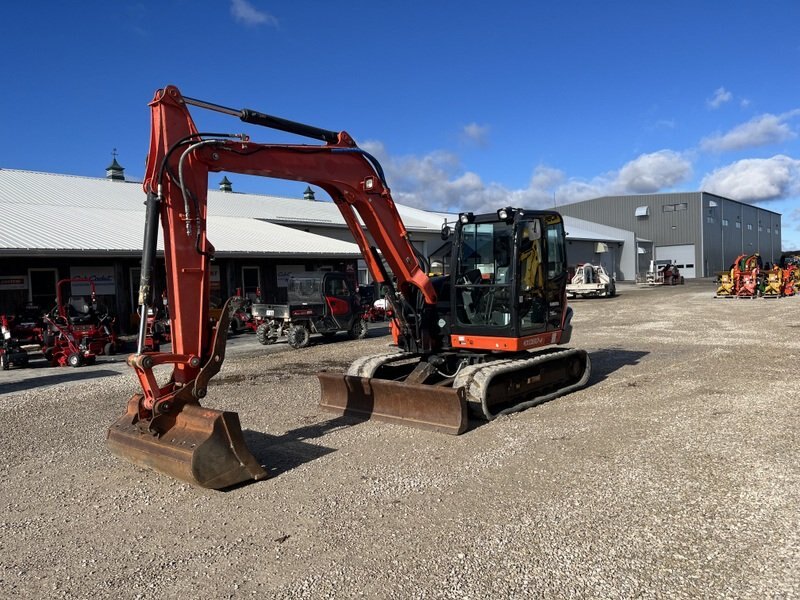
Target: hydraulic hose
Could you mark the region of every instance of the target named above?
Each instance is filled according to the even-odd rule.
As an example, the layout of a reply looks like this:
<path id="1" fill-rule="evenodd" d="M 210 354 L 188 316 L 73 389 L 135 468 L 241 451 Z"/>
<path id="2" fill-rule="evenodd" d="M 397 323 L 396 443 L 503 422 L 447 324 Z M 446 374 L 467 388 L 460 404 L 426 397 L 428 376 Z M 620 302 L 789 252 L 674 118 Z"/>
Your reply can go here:
<path id="1" fill-rule="evenodd" d="M 178 172 L 179 185 L 184 201 L 184 208 L 186 232 L 187 236 L 191 236 L 191 223 L 189 201 L 189 196 L 184 181 L 183 173 L 185 161 L 188 155 L 199 147 L 211 144 L 215 145 L 223 143 L 219 139 L 214 139 L 200 141 L 189 146 L 181 155 L 179 159 Z M 199 227 L 200 216 L 196 208 L 194 218 Z"/>

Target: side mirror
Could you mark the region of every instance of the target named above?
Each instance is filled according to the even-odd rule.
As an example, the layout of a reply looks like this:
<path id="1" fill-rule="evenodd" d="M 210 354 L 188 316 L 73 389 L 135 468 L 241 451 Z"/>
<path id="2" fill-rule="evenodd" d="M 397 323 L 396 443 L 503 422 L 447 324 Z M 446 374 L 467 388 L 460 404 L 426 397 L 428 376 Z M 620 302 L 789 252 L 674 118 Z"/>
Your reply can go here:
<path id="1" fill-rule="evenodd" d="M 451 228 L 446 223 L 442 225 L 441 232 L 441 238 L 442 240 L 446 240 L 451 236 L 452 232 Z"/>

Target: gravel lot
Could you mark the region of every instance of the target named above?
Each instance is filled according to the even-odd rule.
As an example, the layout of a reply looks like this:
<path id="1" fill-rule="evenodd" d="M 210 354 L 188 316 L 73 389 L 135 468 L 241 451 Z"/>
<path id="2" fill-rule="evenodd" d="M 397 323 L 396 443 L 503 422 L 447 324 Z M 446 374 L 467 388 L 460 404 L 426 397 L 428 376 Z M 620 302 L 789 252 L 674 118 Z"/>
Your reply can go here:
<path id="1" fill-rule="evenodd" d="M 388 424 L 334 418 L 318 409 L 318 369 L 341 370 L 357 356 L 383 351 L 390 340 L 379 331 L 366 340 L 321 344 L 296 352 L 281 344 L 266 355 L 252 337 L 249 349 L 232 353 L 210 388 L 205 405 L 238 411 L 251 452 L 270 470 L 272 478 L 226 492 L 201 490 L 121 461 L 105 451 L 105 432 L 137 387 L 132 373 L 120 363 L 73 369 L 42 369 L 27 385 L 11 384 L 14 371 L 0 373 L 0 413 L 3 425 L 0 454 L 0 596 L 11 598 L 589 598 L 800 598 L 800 478 L 797 371 L 800 357 L 800 297 L 777 300 L 714 300 L 711 282 L 695 282 L 675 288 L 640 288 L 621 284 L 617 298 L 576 300 L 572 345 L 589 350 L 595 371 L 587 389 L 452 437 Z"/>

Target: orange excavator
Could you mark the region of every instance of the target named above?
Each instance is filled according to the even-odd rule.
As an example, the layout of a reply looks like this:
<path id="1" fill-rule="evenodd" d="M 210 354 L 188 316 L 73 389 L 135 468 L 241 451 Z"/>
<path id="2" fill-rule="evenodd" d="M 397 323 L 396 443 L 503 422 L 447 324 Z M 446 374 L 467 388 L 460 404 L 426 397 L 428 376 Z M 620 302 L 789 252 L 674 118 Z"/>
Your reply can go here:
<path id="1" fill-rule="evenodd" d="M 450 275 L 430 276 L 426 259 L 415 250 L 393 201 L 381 165 L 345 132 L 330 131 L 246 109 L 233 109 L 184 96 L 173 85 L 157 91 L 151 105 L 151 141 L 143 187 L 147 197 L 139 305 L 142 322 L 137 352 L 128 358 L 143 390 L 129 399 L 126 412 L 109 427 L 107 443 L 115 455 L 200 486 L 217 489 L 266 477 L 266 472 L 246 447 L 237 413 L 200 407 L 210 380 L 222 367 L 230 312 L 225 308 L 215 326 L 208 319 L 210 262 L 215 249 L 206 235 L 208 175 L 222 171 L 308 182 L 325 190 L 340 210 L 374 279 L 386 288 L 396 351 L 358 359 L 346 373 L 320 373 L 321 406 L 329 411 L 411 425 L 457 435 L 467 430 L 470 411 L 485 419 L 520 410 L 585 386 L 590 376 L 590 360 L 585 350 L 557 347 L 570 342 L 572 312 L 566 301 L 567 268 L 564 226 L 559 213 L 506 207 L 489 214 L 461 213 L 453 226 L 444 224 L 441 237 L 452 242 Z M 162 225 L 172 337 L 171 353 L 145 350 L 145 317 L 150 302 L 159 221 Z M 321 140 L 324 145 L 255 144 L 244 134 L 199 133 L 191 117 L 189 106 L 226 113 L 249 123 Z M 172 377 L 159 384 L 152 370 L 159 365 L 172 365 Z"/>

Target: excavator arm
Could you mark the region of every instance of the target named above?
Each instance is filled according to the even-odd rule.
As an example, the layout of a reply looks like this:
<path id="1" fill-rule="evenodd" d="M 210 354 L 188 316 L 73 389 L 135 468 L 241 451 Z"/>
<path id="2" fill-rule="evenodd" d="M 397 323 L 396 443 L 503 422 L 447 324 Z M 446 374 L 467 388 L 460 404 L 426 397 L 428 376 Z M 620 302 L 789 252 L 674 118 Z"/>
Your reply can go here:
<path id="1" fill-rule="evenodd" d="M 427 305 L 436 304 L 436 294 L 429 278 L 420 265 L 406 229 L 398 213 L 377 161 L 358 147 L 346 132 L 333 132 L 244 109 L 239 111 L 185 97 L 173 86 L 158 91 L 151 105 L 152 113 L 151 141 L 144 187 L 146 194 L 156 194 L 163 226 L 170 298 L 178 315 L 192 315 L 192 323 L 176 323 L 180 339 L 175 348 L 182 353 L 184 343 L 191 344 L 191 351 L 198 352 L 205 347 L 202 332 L 208 295 L 208 260 L 215 251 L 206 237 L 206 222 L 208 173 L 223 171 L 306 182 L 319 186 L 328 193 L 340 210 L 374 279 L 383 284 L 390 284 L 380 259 L 359 222 L 360 218 L 396 279 L 398 292 L 404 298 L 412 298 L 418 289 Z M 245 121 L 325 140 L 326 146 L 255 144 L 242 134 L 199 134 L 187 109 L 190 104 L 237 115 Z"/>
<path id="2" fill-rule="evenodd" d="M 182 96 L 177 88 L 170 86 L 156 92 L 151 106 L 151 132 L 144 187 L 147 196 L 145 232 L 139 298 L 140 326 L 138 351 L 127 360 L 135 370 L 143 391 L 130 399 L 127 412 L 109 429 L 108 442 L 113 452 L 128 459 L 200 485 L 217 488 L 267 476 L 244 445 L 237 414 L 200 408 L 199 400 L 205 396 L 209 379 L 220 370 L 224 355 L 228 316 L 227 304 L 215 328 L 209 327 L 210 262 L 216 252 L 206 233 L 208 173 L 222 171 L 307 182 L 323 188 L 338 206 L 374 279 L 393 290 L 390 299 L 395 306 L 393 329 L 396 341 L 408 352 L 431 352 L 439 341 L 427 331 L 436 301 L 435 289 L 419 262 L 377 161 L 358 147 L 346 132 L 333 132 L 244 109 L 236 110 Z M 254 143 L 244 134 L 198 132 L 187 106 L 191 105 L 234 115 L 244 121 L 322 140 L 325 145 L 283 145 Z M 151 298 L 159 219 L 162 229 L 172 332 L 172 352 L 144 352 L 146 314 Z M 159 384 L 153 370 L 157 365 L 172 365 L 172 376 L 166 384 Z M 380 259 L 385 260 L 396 280 L 395 289 Z M 376 246 L 371 244 L 360 223 L 365 226 Z"/>

